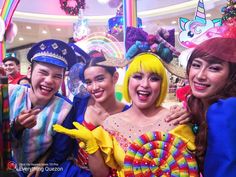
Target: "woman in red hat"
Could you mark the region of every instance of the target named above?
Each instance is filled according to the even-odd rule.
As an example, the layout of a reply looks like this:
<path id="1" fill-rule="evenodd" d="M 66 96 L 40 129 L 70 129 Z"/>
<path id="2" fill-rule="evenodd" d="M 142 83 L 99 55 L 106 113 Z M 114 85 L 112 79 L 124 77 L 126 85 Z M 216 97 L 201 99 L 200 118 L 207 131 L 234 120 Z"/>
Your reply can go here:
<path id="1" fill-rule="evenodd" d="M 189 109 L 193 115 L 193 119 L 199 128 L 197 133 L 195 142 L 197 147 L 196 153 L 198 161 L 199 167 L 203 174 L 208 177 L 220 177 L 224 176 L 231 177 L 235 176 L 236 172 L 236 145 L 235 141 L 236 137 L 236 108 L 236 49 L 236 39 L 228 38 L 214 38 L 206 41 L 197 46 L 192 53 L 189 59 L 187 67 L 187 73 L 192 93 L 188 100 L 188 105 Z"/>

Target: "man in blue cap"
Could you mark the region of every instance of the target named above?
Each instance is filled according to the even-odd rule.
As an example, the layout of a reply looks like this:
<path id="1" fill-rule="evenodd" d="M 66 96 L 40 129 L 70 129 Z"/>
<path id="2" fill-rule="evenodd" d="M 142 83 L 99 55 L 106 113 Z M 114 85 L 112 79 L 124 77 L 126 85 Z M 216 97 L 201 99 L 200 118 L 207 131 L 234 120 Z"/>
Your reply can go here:
<path id="1" fill-rule="evenodd" d="M 62 97 L 57 93 L 64 79 L 65 71 L 71 67 L 75 62 L 76 57 L 74 52 L 68 44 L 58 40 L 51 39 L 42 41 L 33 46 L 28 53 L 27 58 L 31 64 L 31 86 L 30 88 L 18 85 L 10 85 L 9 88 L 10 115 L 11 123 L 11 131 L 13 135 L 13 146 L 14 158 L 17 164 L 17 168 L 16 169 L 21 176 L 26 176 L 30 173 L 32 173 L 32 168 L 37 162 L 37 173 L 40 173 L 40 176 L 48 176 L 55 172 L 63 170 L 59 165 L 61 162 L 65 161 L 72 149 L 73 143 L 69 137 L 62 134 L 55 133 L 52 128 L 52 125 L 58 123 L 69 128 L 72 128 L 72 120 L 73 116 L 70 117 L 72 105 L 68 100 Z"/>

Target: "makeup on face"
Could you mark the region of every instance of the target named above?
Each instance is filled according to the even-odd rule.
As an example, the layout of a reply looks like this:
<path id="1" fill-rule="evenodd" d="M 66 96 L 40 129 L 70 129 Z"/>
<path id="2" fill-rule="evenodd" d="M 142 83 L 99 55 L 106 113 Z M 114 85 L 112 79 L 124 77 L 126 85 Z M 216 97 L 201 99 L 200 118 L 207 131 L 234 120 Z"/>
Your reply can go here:
<path id="1" fill-rule="evenodd" d="M 133 103 L 134 104 L 141 108 L 146 108 L 152 106 L 154 106 L 155 108 L 156 101 L 158 98 L 160 92 L 161 82 L 161 77 L 158 75 L 154 73 L 144 72 L 146 71 L 142 71 L 140 72 L 135 73 L 130 77 L 129 82 L 129 94 Z"/>
<path id="2" fill-rule="evenodd" d="M 229 63 L 227 62 L 215 60 L 204 59 L 200 58 L 195 58 L 197 59 L 194 59 L 190 67 L 189 76 L 189 81 L 193 95 L 200 98 L 206 98 L 215 94 L 219 92 L 225 85 L 228 79 L 229 71 Z"/>

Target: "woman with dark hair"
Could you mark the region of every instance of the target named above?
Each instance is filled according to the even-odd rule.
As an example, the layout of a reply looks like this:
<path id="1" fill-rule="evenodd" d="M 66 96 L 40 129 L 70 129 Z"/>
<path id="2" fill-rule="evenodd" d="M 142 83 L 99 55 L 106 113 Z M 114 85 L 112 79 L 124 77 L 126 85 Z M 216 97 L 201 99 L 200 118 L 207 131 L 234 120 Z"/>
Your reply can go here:
<path id="1" fill-rule="evenodd" d="M 197 46 L 192 53 L 189 59 L 187 67 L 187 73 L 192 93 L 189 97 L 188 102 L 188 107 L 193 116 L 193 121 L 199 126 L 195 142 L 197 147 L 196 151 L 199 167 L 205 177 L 220 177 L 224 176 L 231 177 L 235 176 L 236 172 L 236 145 L 235 141 L 236 137 L 236 108 L 236 49 L 235 51 L 236 43 L 236 39 L 224 38 L 214 38 L 206 41 Z"/>
<path id="2" fill-rule="evenodd" d="M 118 79 L 119 75 L 114 66 L 119 66 L 116 62 L 112 64 L 113 59 L 109 58 L 109 56 L 105 56 L 102 52 L 94 51 L 89 52 L 89 58 L 82 72 L 80 77 L 82 81 L 86 84 L 87 90 L 90 94 L 84 95 L 79 94 L 74 97 L 73 105 L 75 117 L 75 121 L 82 124 L 90 130 L 92 130 L 99 126 L 107 117 L 127 110 L 129 106 L 116 100 L 115 95 L 115 85 Z M 105 164 L 101 155 L 100 151 L 97 151 L 98 147 L 95 142 L 89 144 L 91 145 L 85 147 L 85 150 L 81 148 L 76 148 L 76 161 L 77 165 L 88 170 L 88 174 L 82 174 L 89 176 L 91 173 L 95 176 L 106 176 L 110 173 L 112 173 Z M 181 117 L 181 120 L 187 119 L 188 120 L 186 112 L 187 111 L 179 110 L 178 113 L 173 116 L 172 115 L 172 119 Z M 68 168 L 64 171 L 64 176 L 74 176 L 76 175 L 71 169 L 75 167 L 73 164 Z M 79 140 L 88 139 L 89 133 L 85 133 Z M 79 127 L 81 133 L 84 127 Z"/>
<path id="3" fill-rule="evenodd" d="M 68 135 L 78 139 L 85 143 L 85 150 L 91 155 L 98 153 L 100 153 L 100 158 L 102 157 L 107 166 L 115 170 L 109 175 L 114 176 L 134 176 L 127 171 L 130 166 L 134 165 L 131 171 L 135 173 L 135 169 L 139 168 L 140 163 L 144 166 L 143 176 L 157 176 L 177 174 L 186 176 L 187 175 L 194 177 L 198 176 L 197 169 L 197 165 L 190 151 L 194 149 L 194 136 L 191 128 L 187 125 L 175 125 L 171 122 L 167 123 L 165 119 L 171 111 L 161 106 L 167 93 L 168 80 L 165 68 L 161 60 L 157 55 L 150 53 L 142 53 L 134 57 L 129 66 L 125 76 L 123 87 L 123 93 L 126 101 L 133 103 L 127 111 L 111 115 L 102 122 L 102 127 L 98 127 L 91 132 L 77 122 L 72 122 L 77 129 L 70 130 L 58 125 L 54 125 L 54 130 Z M 132 164 L 125 166 L 126 162 L 125 158 L 130 156 L 125 153 L 128 153 L 128 148 L 134 146 L 140 153 L 137 161 L 132 159 Z M 145 142 L 143 148 L 135 146 L 135 143 L 141 135 L 148 137 L 148 131 L 153 133 L 153 139 L 149 141 L 149 138 L 143 138 L 146 140 L 140 141 Z M 160 139 L 157 137 L 166 137 L 163 139 L 173 141 L 175 145 L 180 145 L 185 148 L 178 147 L 174 147 L 169 144 L 162 144 Z M 167 151 L 168 148 L 176 151 L 171 155 L 171 152 L 165 155 L 163 151 Z M 184 163 L 179 166 L 172 161 L 179 159 Z M 188 164 L 188 158 L 182 156 L 187 154 L 191 161 L 191 168 Z M 160 144 L 164 149 L 160 151 L 156 150 Z M 100 165 L 100 171 L 102 167 L 99 163 L 99 155 L 96 162 Z M 159 136 L 153 132 L 165 133 Z M 176 153 L 177 149 L 181 149 L 180 154 Z M 151 151 L 149 155 L 145 151 L 149 149 Z M 176 156 L 171 161 L 169 156 Z M 175 137 L 181 139 L 181 143 L 180 143 Z M 152 170 L 147 173 L 147 169 Z M 155 145 L 154 141 L 159 142 Z M 86 74 L 86 69 L 84 73 Z"/>
<path id="4" fill-rule="evenodd" d="M 128 109 L 128 105 L 125 104 L 118 101 L 115 96 L 115 84 L 117 83 L 119 75 L 115 67 L 103 65 L 102 63 L 106 60 L 105 56 L 100 52 L 94 50 L 89 53 L 90 58 L 84 67 L 83 72 L 81 76 L 82 80 L 86 85 L 87 90 L 89 94 L 82 97 L 80 95 L 76 95 L 74 99 L 74 104 L 75 108 L 80 108 L 76 112 L 76 118 L 77 122 L 82 123 L 89 129 L 91 130 L 95 128 L 100 125 L 103 120 L 109 115 L 124 111 L 124 110 Z M 100 112 L 101 114 L 97 113 Z"/>
<path id="5" fill-rule="evenodd" d="M 94 129 L 98 126 L 110 115 L 121 112 L 126 110 L 130 107 L 122 103 L 117 100 L 115 96 L 115 84 L 117 83 L 119 75 L 114 66 L 108 66 L 102 63 L 106 62 L 106 59 L 102 52 L 94 51 L 90 52 L 85 64 L 80 75 L 82 82 L 86 84 L 86 87 L 89 94 L 78 94 L 75 96 L 73 101 L 74 121 L 78 122 L 82 124 L 90 130 Z M 63 176 L 95 176 L 107 176 L 109 173 L 109 168 L 105 164 L 101 155 L 99 151 L 97 151 L 96 146 L 90 148 L 93 150 L 87 151 L 77 146 L 75 149 L 75 158 L 76 166 L 72 161 L 68 163 L 68 160 L 64 165 Z M 87 170 L 79 170 L 77 165 L 83 169 Z"/>

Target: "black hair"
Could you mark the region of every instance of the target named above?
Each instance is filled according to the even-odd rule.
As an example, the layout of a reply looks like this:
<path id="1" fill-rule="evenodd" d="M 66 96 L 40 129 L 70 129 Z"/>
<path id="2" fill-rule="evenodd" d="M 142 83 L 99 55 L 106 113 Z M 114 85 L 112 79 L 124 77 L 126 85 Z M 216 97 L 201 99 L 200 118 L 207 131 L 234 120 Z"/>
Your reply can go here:
<path id="1" fill-rule="evenodd" d="M 8 61 L 14 61 L 16 64 L 17 65 L 21 64 L 20 63 L 20 61 L 15 57 L 11 57 L 13 56 L 4 58 L 2 62 L 4 63 Z"/>
<path id="2" fill-rule="evenodd" d="M 114 67 L 99 65 L 99 63 L 106 60 L 106 59 L 103 54 L 104 53 L 102 53 L 98 51 L 94 50 L 90 52 L 89 51 L 89 56 L 90 58 L 88 62 L 86 64 L 84 68 L 84 72 L 88 67 L 94 66 L 98 66 L 103 68 L 109 73 L 113 76 L 116 71 L 116 68 Z"/>
<path id="3" fill-rule="evenodd" d="M 19 83 L 23 80 L 27 80 L 30 84 L 31 82 L 31 80 L 27 77 L 22 77 L 22 78 L 18 80 L 17 84 L 21 84 Z"/>

